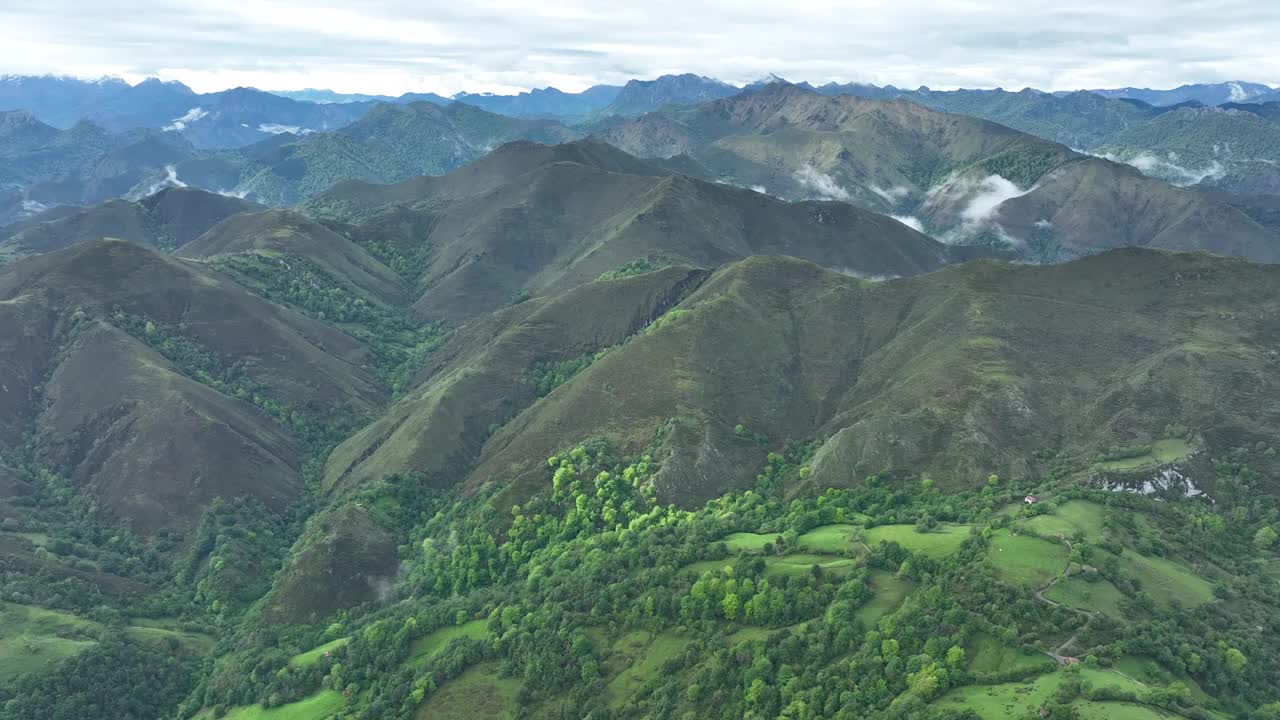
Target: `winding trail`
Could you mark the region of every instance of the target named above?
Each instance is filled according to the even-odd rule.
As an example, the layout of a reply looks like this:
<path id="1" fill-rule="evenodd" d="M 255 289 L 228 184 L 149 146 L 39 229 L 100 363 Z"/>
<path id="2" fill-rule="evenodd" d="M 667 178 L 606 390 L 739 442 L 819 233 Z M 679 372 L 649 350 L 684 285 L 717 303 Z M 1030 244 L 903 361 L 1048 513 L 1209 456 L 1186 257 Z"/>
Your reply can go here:
<path id="1" fill-rule="evenodd" d="M 1085 617 L 1087 622 L 1065 641 L 1053 649 L 1044 652 L 1051 657 L 1060 665 L 1068 665 L 1071 657 L 1064 654 L 1077 641 L 1079 634 L 1088 630 L 1093 621 L 1099 614 L 1059 603 L 1045 597 L 1045 593 L 1049 591 L 1060 581 L 1066 578 L 1070 563 L 1061 572 L 1050 580 L 1045 586 L 1035 591 L 1034 595 L 1038 600 L 1056 608 L 1061 608 Z M 1073 549 L 1071 541 L 1064 538 L 1059 540 L 1068 548 L 1069 554 Z"/>

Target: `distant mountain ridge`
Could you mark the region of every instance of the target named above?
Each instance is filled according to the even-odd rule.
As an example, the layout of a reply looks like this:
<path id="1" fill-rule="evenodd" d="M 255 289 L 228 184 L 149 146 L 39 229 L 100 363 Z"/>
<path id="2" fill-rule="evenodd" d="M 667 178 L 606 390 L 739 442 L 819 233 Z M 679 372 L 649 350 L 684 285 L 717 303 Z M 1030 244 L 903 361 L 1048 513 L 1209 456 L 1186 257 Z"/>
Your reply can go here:
<path id="1" fill-rule="evenodd" d="M 552 87 L 509 95 L 459 93 L 453 96 L 454 100 L 476 106 L 488 111 L 518 117 L 563 119 L 568 120 L 582 118 L 598 112 L 615 100 L 624 88 L 618 86 L 595 85 L 579 93 L 564 92 Z"/>
<path id="2" fill-rule="evenodd" d="M 282 132 L 310 132 L 336 129 L 359 118 L 373 105 L 369 102 L 321 104 L 301 101 L 245 87 L 200 95 L 181 83 L 148 79 L 134 85 L 114 79 L 92 82 L 69 78 L 10 76 L 0 77 L 0 110 L 25 110 L 47 124 L 66 130 L 85 119 L 113 133 L 142 128 L 156 129 L 179 135 L 199 148 L 214 149 L 244 146 Z"/>
<path id="3" fill-rule="evenodd" d="M 641 157 L 687 156 L 708 177 L 766 190 L 781 197 L 838 199 L 906 218 L 949 242 L 1017 248 L 1036 260 L 1057 260 L 1119 246 L 1140 245 L 1186 250 L 1205 249 L 1272 262 L 1280 261 L 1280 240 L 1239 211 L 1142 175 L 1132 168 L 1072 152 L 1069 148 L 983 120 L 935 111 L 901 100 L 870 100 L 844 95 L 829 96 L 781 82 L 713 102 L 602 123 L 594 129 L 599 137 Z"/>
<path id="4" fill-rule="evenodd" d="M 113 198 L 139 199 L 167 187 L 191 186 L 276 206 L 293 204 L 347 179 L 389 184 L 420 175 L 439 175 L 474 160 L 500 145 L 518 138 L 554 143 L 580 138 L 581 133 L 555 121 L 507 117 L 455 102 L 443 106 L 422 102 L 409 104 L 377 104 L 362 119 L 334 131 L 268 134 L 262 141 L 238 149 L 213 151 L 196 148 L 177 133 L 145 128 L 114 134 L 85 120 L 68 130 L 55 129 L 20 111 L 0 113 L 0 226 L 27 218 L 57 205 L 91 205 Z"/>
<path id="5" fill-rule="evenodd" d="M 1198 102 L 1208 105 L 1218 105 L 1229 102 L 1246 102 L 1261 98 L 1272 99 L 1277 90 L 1267 85 L 1240 81 L 1230 81 L 1217 83 L 1189 84 L 1166 90 L 1156 90 L 1145 88 L 1094 89 L 1088 91 L 1106 97 L 1135 99 L 1157 106 L 1167 106 L 1190 102 Z"/>

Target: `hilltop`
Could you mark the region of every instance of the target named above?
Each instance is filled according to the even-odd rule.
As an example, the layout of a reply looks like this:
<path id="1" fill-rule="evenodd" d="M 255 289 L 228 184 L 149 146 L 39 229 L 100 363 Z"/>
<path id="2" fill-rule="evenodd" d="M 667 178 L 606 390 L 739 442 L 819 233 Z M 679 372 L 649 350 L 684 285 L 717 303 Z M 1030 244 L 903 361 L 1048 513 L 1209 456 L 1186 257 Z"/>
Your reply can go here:
<path id="1" fill-rule="evenodd" d="M 636 159 L 601 143 L 587 142 L 552 148 L 523 143 L 503 147 L 473 164 L 440 178 L 425 178 L 389 188 L 346 183 L 307 203 L 308 211 L 333 220 L 356 220 L 351 238 L 399 239 L 403 247 L 426 244 L 431 250 L 417 271 L 418 296 L 414 306 L 420 317 L 455 322 L 500 308 L 518 298 L 558 292 L 622 268 L 650 269 L 671 263 L 713 267 L 754 254 L 785 252 L 849 272 L 875 276 L 916 274 L 938 268 L 952 257 L 944 246 L 892 219 L 839 202 L 789 203 L 749 190 L 697 180 Z"/>
<path id="2" fill-rule="evenodd" d="M 57 250 L 79 242 L 107 237 L 126 240 L 161 248 L 173 249 L 189 242 L 226 218 L 239 213 L 262 209 L 260 205 L 237 198 L 191 188 L 165 188 L 137 201 L 113 200 L 85 209 L 63 206 L 56 212 L 48 212 L 0 230 L 0 254 L 22 255 Z"/>

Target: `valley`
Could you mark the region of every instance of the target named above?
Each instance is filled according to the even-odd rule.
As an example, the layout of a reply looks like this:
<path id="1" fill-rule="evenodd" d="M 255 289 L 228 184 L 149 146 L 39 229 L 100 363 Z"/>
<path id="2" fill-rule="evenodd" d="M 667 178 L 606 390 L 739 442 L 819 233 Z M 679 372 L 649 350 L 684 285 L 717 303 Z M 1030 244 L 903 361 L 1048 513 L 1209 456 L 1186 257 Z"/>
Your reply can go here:
<path id="1" fill-rule="evenodd" d="M 773 76 L 740 85 L 687 73 L 565 91 L 501 93 L 196 92 L 181 84 L 0 78 L 0 97 L 32 106 L 0 115 L 0 341 L 0 720 L 95 717 L 140 720 L 430 720 L 438 718 L 723 720 L 1273 720 L 1280 709 L 1280 238 L 1272 211 L 1270 87 L 1211 83 L 1172 91 L 908 90 L 854 83 L 794 84 Z"/>

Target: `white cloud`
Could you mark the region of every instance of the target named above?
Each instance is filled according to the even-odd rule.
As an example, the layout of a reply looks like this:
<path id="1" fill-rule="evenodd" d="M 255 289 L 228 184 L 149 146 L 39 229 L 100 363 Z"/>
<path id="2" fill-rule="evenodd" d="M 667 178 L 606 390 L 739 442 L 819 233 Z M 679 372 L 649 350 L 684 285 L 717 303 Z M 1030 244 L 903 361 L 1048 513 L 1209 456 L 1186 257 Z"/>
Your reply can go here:
<path id="1" fill-rule="evenodd" d="M 922 221 L 918 218 L 914 216 L 909 216 L 891 215 L 892 218 L 923 234 L 925 231 Z"/>
<path id="2" fill-rule="evenodd" d="M 1169 160 L 1162 160 L 1151 154 L 1142 154 L 1125 161 L 1145 174 L 1164 178 L 1173 184 L 1181 186 L 1188 186 L 1197 184 L 1207 179 L 1215 179 L 1224 176 L 1227 169 L 1215 159 L 1206 168 L 1194 169 L 1182 166 L 1174 162 L 1176 155 L 1172 155 Z"/>
<path id="3" fill-rule="evenodd" d="M 573 91 L 594 84 L 689 70 L 742 84 L 772 71 L 794 80 L 891 83 L 903 86 L 1069 89 L 1124 86 L 1171 87 L 1187 82 L 1250 80 L 1280 82 L 1280 54 L 1273 51 L 1280 30 L 1280 4 L 1254 0 L 1082 2 L 967 0 L 815 0 L 798 4 L 763 0 L 654 0 L 644 4 L 578 0 L 526 4 L 512 0 L 460 3 L 371 0 L 357 7 L 292 0 L 237 4 L 207 0 L 46 0 L 0 3 L 0 28 L 4 28 L 0 72 L 32 73 L 59 72 L 91 77 L 115 73 L 134 80 L 150 74 L 183 81 L 202 92 L 240 85 L 276 88 L 329 87 L 338 91 L 398 94 L 405 91 L 507 91 L 552 85 Z"/>
<path id="4" fill-rule="evenodd" d="M 1206 180 L 1214 180 L 1225 176 L 1227 169 L 1222 163 L 1215 159 L 1206 166 L 1198 168 L 1184 166 L 1178 163 L 1179 157 L 1175 152 L 1168 152 L 1163 160 L 1152 153 L 1146 152 L 1126 158 L 1109 153 L 1105 153 L 1099 156 L 1105 159 L 1130 165 L 1146 175 L 1159 178 L 1174 185 L 1185 187 L 1196 185 Z"/>
<path id="5" fill-rule="evenodd" d="M 755 192 L 763 194 L 768 194 L 767 188 L 762 185 L 753 185 L 748 188 Z"/>
<path id="6" fill-rule="evenodd" d="M 836 200 L 846 201 L 850 199 L 850 193 L 838 184 L 830 175 L 823 173 L 807 163 L 793 174 L 794 179 L 817 199 Z"/>
<path id="7" fill-rule="evenodd" d="M 863 280 L 878 282 L 882 282 L 890 280 L 899 279 L 901 276 L 894 274 L 879 274 L 862 272 L 852 268 L 833 267 L 832 270 L 841 274 Z"/>
<path id="8" fill-rule="evenodd" d="M 173 120 L 172 124 L 164 126 L 161 130 L 168 131 L 180 131 L 186 128 L 187 125 L 201 119 L 210 113 L 199 106 L 191 109 L 182 116 Z"/>
<path id="9" fill-rule="evenodd" d="M 273 123 L 265 123 L 260 125 L 257 129 L 261 132 L 272 134 L 279 134 L 290 133 L 296 135 L 312 134 L 313 130 L 300 127 Z"/>
<path id="10" fill-rule="evenodd" d="M 967 224 L 978 224 L 993 218 L 997 214 L 999 206 L 1007 201 L 1031 192 L 1035 188 L 1021 189 L 1009 180 L 997 174 L 992 174 L 978 181 L 973 189 L 974 193 L 966 206 L 961 212 L 961 218 Z"/>
<path id="11" fill-rule="evenodd" d="M 49 209 L 50 206 L 40 202 L 28 199 L 24 199 L 21 204 L 22 214 L 29 216 L 37 214 Z"/>
<path id="12" fill-rule="evenodd" d="M 910 189 L 906 187 L 902 186 L 886 189 L 874 184 L 867 186 L 871 191 L 891 204 L 896 205 L 910 194 Z"/>
<path id="13" fill-rule="evenodd" d="M 130 200 L 137 200 L 149 196 L 167 188 L 174 187 L 183 188 L 189 186 L 178 178 L 175 166 L 167 164 L 164 177 L 153 178 L 147 186 L 135 188 L 126 198 Z"/>

